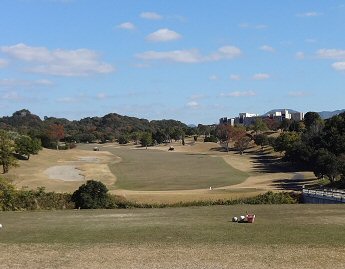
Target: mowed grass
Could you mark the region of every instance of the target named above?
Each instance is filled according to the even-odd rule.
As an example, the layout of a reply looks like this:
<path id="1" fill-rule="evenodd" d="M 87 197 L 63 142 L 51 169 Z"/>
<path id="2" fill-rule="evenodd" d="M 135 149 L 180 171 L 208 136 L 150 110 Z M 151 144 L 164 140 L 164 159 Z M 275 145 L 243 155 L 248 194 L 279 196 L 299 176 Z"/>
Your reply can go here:
<path id="1" fill-rule="evenodd" d="M 149 269 L 154 268 L 195 269 L 248 268 L 295 269 L 312 268 L 316 269 L 333 268 L 344 268 L 345 260 L 345 217 L 343 205 L 260 205 L 254 206 L 238 205 L 228 206 L 152 209 L 57 211 L 35 212 L 0 212 L 0 223 L 4 224 L 0 232 L 0 268 L 71 268 L 75 269 L 94 268 L 138 268 Z M 231 223 L 231 217 L 245 214 L 246 210 L 255 213 L 257 217 L 254 224 Z"/>
<path id="2" fill-rule="evenodd" d="M 117 178 L 115 185 L 116 188 L 131 190 L 146 191 L 186 190 L 199 189 L 206 189 L 210 187 L 219 187 L 242 183 L 248 176 L 248 174 L 233 168 L 229 165 L 220 157 L 213 157 L 203 154 L 197 154 L 170 152 L 166 152 L 158 150 L 132 149 L 127 147 L 119 148 L 113 148 L 109 147 L 102 149 L 108 151 L 117 156 L 121 157 L 122 161 L 118 163 L 109 164 L 111 172 L 115 174 Z"/>
<path id="3" fill-rule="evenodd" d="M 106 210 L 94 210 L 15 212 L 0 212 L 0 222 L 4 225 L 0 232 L 0 242 L 13 244 L 32 243 L 90 244 L 103 243 L 139 244 L 144 243 L 156 243 L 173 244 L 177 243 L 185 245 L 202 244 L 269 245 L 302 245 L 313 246 L 317 245 L 338 246 L 345 246 L 345 217 L 343 205 L 238 205 L 232 206 L 195 207 L 185 208 Z M 232 216 L 244 215 L 246 211 L 255 213 L 257 217 L 254 224 L 236 223 L 231 222 Z"/>

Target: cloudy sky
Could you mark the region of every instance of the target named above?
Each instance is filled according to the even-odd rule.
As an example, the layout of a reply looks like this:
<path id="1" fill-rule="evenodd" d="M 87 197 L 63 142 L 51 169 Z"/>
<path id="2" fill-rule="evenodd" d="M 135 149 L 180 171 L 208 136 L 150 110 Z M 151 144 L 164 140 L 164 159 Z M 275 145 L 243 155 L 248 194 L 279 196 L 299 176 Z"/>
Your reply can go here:
<path id="1" fill-rule="evenodd" d="M 264 113 L 273 108 L 290 108 L 302 111 L 315 111 L 345 109 L 345 37 L 344 33 L 345 17 L 345 1 L 301 0 L 234 1 L 230 0 L 171 1 L 161 0 L 0 0 L 0 116 L 11 115 L 14 111 L 25 108 L 40 116 L 52 116 L 78 119 L 90 116 L 101 116 L 111 112 L 150 119 L 176 119 L 188 123 L 216 123 L 221 116 L 236 116 L 239 112 Z"/>

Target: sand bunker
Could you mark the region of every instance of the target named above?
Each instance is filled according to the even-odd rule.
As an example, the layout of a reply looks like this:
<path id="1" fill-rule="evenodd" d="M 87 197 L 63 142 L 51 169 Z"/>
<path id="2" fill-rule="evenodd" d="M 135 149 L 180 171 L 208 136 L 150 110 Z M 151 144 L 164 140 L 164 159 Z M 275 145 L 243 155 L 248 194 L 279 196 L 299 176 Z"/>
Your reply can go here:
<path id="1" fill-rule="evenodd" d="M 59 166 L 53 166 L 45 170 L 44 172 L 49 178 L 50 179 L 57 179 L 65 181 L 82 181 L 84 180 L 84 176 L 80 174 L 80 170 L 77 169 L 76 166 L 70 165 L 63 165 Z"/>

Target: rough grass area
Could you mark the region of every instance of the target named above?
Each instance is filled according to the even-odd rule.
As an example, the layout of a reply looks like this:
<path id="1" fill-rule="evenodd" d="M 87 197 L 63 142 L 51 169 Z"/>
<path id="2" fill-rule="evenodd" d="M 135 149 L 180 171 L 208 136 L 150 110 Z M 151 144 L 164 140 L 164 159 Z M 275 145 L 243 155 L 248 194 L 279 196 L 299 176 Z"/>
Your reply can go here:
<path id="1" fill-rule="evenodd" d="M 202 154 L 179 153 L 173 152 L 166 152 L 154 150 L 119 148 L 107 148 L 107 150 L 117 156 L 121 157 L 122 161 L 117 163 L 110 164 L 110 170 L 117 176 L 116 187 L 122 189 L 143 191 L 148 190 L 154 191 L 203 189 L 208 189 L 210 186 L 217 187 L 227 186 L 242 183 L 248 176 L 248 174 L 239 170 L 235 169 L 229 165 L 220 157 L 213 157 Z"/>
<path id="2" fill-rule="evenodd" d="M 4 224 L 0 232 L 0 268 L 156 268 L 336 268 L 341 268 L 345 263 L 345 224 L 344 205 L 240 205 L 238 206 L 223 206 L 184 208 L 109 210 L 22 212 L 0 212 L 0 223 Z M 245 214 L 246 211 L 255 213 L 257 217 L 254 224 L 231 223 L 231 217 Z"/>

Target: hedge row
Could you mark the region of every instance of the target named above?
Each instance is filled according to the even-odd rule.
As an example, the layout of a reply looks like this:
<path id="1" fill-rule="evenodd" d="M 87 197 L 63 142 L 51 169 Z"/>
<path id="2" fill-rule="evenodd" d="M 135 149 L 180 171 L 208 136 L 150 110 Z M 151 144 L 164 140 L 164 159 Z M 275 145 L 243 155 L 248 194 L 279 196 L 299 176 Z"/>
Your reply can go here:
<path id="1" fill-rule="evenodd" d="M 12 184 L 5 180 L 0 178 L 0 211 L 33 210 L 52 210 L 80 208 L 75 201 L 72 194 L 66 193 L 46 192 L 44 188 L 42 187 L 35 190 L 16 190 Z M 148 204 L 129 201 L 120 196 L 106 194 L 106 200 L 102 207 L 87 207 L 90 208 L 104 208 L 108 209 L 121 208 L 155 208 L 178 207 L 203 206 L 224 205 L 249 204 L 292 204 L 300 202 L 300 195 L 298 194 L 287 192 L 283 192 L 275 193 L 271 191 L 254 197 L 229 200 L 207 200 L 173 203 L 175 204 L 158 203 Z"/>

